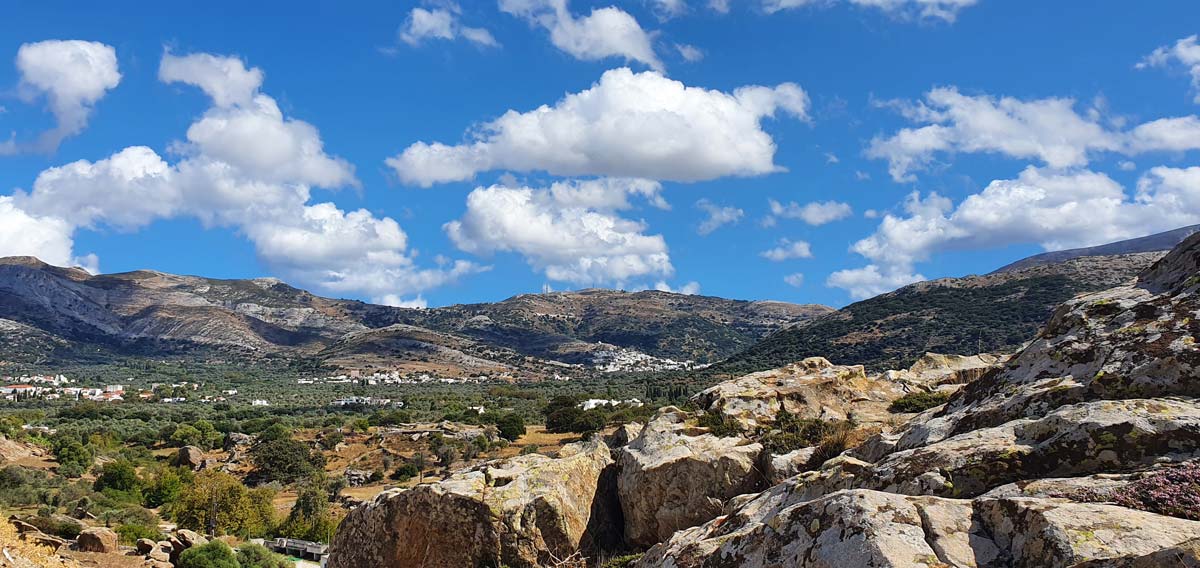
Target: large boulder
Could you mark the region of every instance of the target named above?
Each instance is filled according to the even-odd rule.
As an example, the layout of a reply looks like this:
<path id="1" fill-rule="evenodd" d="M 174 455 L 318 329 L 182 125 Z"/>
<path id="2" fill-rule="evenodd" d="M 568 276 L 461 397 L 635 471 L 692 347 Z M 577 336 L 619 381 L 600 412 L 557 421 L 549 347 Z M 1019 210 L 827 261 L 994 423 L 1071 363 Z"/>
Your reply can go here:
<path id="1" fill-rule="evenodd" d="M 83 530 L 77 537 L 76 542 L 78 550 L 86 552 L 114 553 L 119 551 L 118 535 L 113 530 L 102 527 L 94 527 Z"/>
<path id="2" fill-rule="evenodd" d="M 820 357 L 811 357 L 800 362 L 776 369 L 754 373 L 715 385 L 695 395 L 691 400 L 697 407 L 709 412 L 716 412 L 737 423 L 743 431 L 752 431 L 771 426 L 782 411 L 803 419 L 852 420 L 860 424 L 887 422 L 891 417 L 888 407 L 891 402 L 912 390 L 898 382 L 866 374 L 862 365 L 847 366 L 835 365 Z"/>
<path id="3" fill-rule="evenodd" d="M 962 500 L 861 490 L 840 491 L 812 500 L 790 494 L 793 485 L 763 493 L 729 514 L 699 527 L 679 532 L 668 541 L 651 549 L 637 564 L 642 568 L 665 566 L 696 568 L 711 566 L 784 566 L 963 567 L 1002 566 L 1050 568 L 1071 566 L 1086 560 L 1136 558 L 1172 547 L 1184 546 L 1200 534 L 1200 523 L 1106 505 L 1072 503 L 1064 500 L 1027 498 Z"/>
<path id="4" fill-rule="evenodd" d="M 608 518 L 602 509 L 609 500 L 603 482 L 613 462 L 609 448 L 597 440 L 564 446 L 557 458 L 531 454 L 463 470 L 438 483 L 382 493 L 371 502 L 350 512 L 340 525 L 330 548 L 329 568 L 353 568 L 369 566 L 421 566 L 427 568 L 471 566 L 495 566 L 530 567 L 548 565 L 589 547 L 599 518 Z"/>
<path id="5" fill-rule="evenodd" d="M 201 470 L 205 463 L 205 458 L 203 450 L 195 446 L 185 446 L 180 448 L 172 460 L 172 465 L 179 467 L 186 467 L 195 471 Z"/>
<path id="6" fill-rule="evenodd" d="M 648 547 L 667 538 L 676 531 L 702 523 L 720 514 L 728 500 L 738 495 L 760 491 L 765 483 L 757 465 L 763 446 L 739 437 L 717 437 L 692 424 L 690 416 L 671 406 L 661 410 L 643 429 L 637 438 L 618 452 L 620 470 L 617 486 L 625 522 L 625 536 L 634 547 Z"/>

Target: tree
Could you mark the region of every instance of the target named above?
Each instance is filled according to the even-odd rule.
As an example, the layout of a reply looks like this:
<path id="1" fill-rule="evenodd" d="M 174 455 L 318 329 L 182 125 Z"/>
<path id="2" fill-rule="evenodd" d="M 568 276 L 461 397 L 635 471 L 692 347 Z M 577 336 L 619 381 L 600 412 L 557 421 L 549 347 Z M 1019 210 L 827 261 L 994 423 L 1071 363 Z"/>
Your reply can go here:
<path id="1" fill-rule="evenodd" d="M 501 437 L 510 441 L 515 441 L 525 434 L 526 426 L 522 417 L 516 413 L 509 413 L 497 418 L 496 425 L 499 430 Z"/>
<path id="2" fill-rule="evenodd" d="M 210 450 L 221 445 L 225 436 L 216 430 L 213 424 L 206 420 L 200 420 L 195 423 L 195 428 L 199 435 L 197 443 L 193 444 L 206 450 Z"/>
<path id="3" fill-rule="evenodd" d="M 274 423 L 258 434 L 258 442 L 261 443 L 284 439 L 289 439 L 292 437 L 289 429 L 281 423 Z"/>
<path id="4" fill-rule="evenodd" d="M 206 470 L 196 475 L 192 483 L 184 488 L 176 505 L 172 507 L 176 522 L 182 527 L 214 534 L 236 534 L 242 536 L 253 536 L 263 534 L 270 528 L 274 521 L 271 503 L 274 493 L 269 488 L 259 488 L 249 492 L 235 476 L 214 470 Z"/>
<path id="5" fill-rule="evenodd" d="M 204 443 L 204 435 L 199 429 L 189 424 L 181 424 L 175 430 L 171 436 L 171 443 L 177 446 L 199 446 Z"/>
<path id="6" fill-rule="evenodd" d="M 185 485 L 192 476 L 190 471 L 177 469 L 164 466 L 160 466 L 149 470 L 145 477 L 143 492 L 144 503 L 146 507 L 154 508 L 177 502 Z"/>
<path id="7" fill-rule="evenodd" d="M 58 472 L 65 477 L 74 478 L 82 476 L 91 466 L 94 459 L 94 455 L 91 450 L 74 438 L 62 440 L 56 440 L 55 449 L 55 458 L 59 465 Z"/>
<path id="8" fill-rule="evenodd" d="M 438 461 L 443 467 L 448 468 L 459 458 L 459 452 L 453 445 L 445 444 L 438 448 L 437 453 Z"/>
<path id="9" fill-rule="evenodd" d="M 200 546 L 190 548 L 182 552 L 179 558 L 178 568 L 242 568 L 230 547 L 222 541 L 215 540 Z"/>
<path id="10" fill-rule="evenodd" d="M 558 433 L 564 433 L 576 431 L 576 424 L 582 420 L 585 414 L 583 410 L 576 407 L 572 406 L 557 409 L 549 413 L 546 417 L 546 428 L 549 432 Z"/>
<path id="11" fill-rule="evenodd" d="M 283 483 L 292 483 L 308 477 L 324 467 L 325 458 L 320 452 L 312 451 L 303 443 L 289 438 L 274 440 L 258 444 L 251 449 L 250 456 L 257 473 L 269 481 L 279 481 Z"/>
<path id="12" fill-rule="evenodd" d="M 428 462 L 426 454 L 422 452 L 416 452 L 409 461 L 417 471 L 418 480 L 418 484 L 423 483 L 423 472 L 428 466 Z"/>
<path id="13" fill-rule="evenodd" d="M 139 503 L 142 499 L 141 491 L 142 483 L 137 474 L 135 467 L 130 461 L 122 459 L 104 464 L 99 475 L 93 484 L 94 489 L 112 497 L 114 492 L 122 494 L 114 498 L 124 497 Z"/>
<path id="14" fill-rule="evenodd" d="M 289 537 L 317 542 L 330 542 L 336 525 L 331 514 L 329 504 L 329 496 L 324 487 L 323 476 L 317 476 L 308 481 L 301 489 L 296 501 L 288 516 L 279 528 L 279 534 Z"/>
<path id="15" fill-rule="evenodd" d="M 246 543 L 238 548 L 236 556 L 241 568 L 294 568 L 295 565 L 285 557 L 269 550 L 265 547 L 261 545 L 252 543 Z"/>

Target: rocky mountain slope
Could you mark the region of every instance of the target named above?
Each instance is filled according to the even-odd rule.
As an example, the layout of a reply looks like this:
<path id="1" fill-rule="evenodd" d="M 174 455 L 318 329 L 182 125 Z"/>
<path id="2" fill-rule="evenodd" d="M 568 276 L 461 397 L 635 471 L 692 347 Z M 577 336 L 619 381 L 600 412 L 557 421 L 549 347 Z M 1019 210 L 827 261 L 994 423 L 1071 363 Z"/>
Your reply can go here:
<path id="1" fill-rule="evenodd" d="M 447 369 L 457 373 L 483 373 L 546 366 L 546 360 L 590 364 L 598 351 L 629 349 L 653 358 L 714 361 L 741 349 L 773 331 L 828 312 L 830 308 L 771 302 L 750 302 L 649 291 L 633 293 L 597 290 L 518 296 L 501 302 L 420 310 L 398 308 L 320 297 L 273 279 L 222 280 L 145 271 L 93 276 L 82 270 L 50 266 L 30 257 L 0 258 L 0 359 L 20 361 L 87 361 L 129 355 L 170 356 L 224 355 L 310 357 L 344 366 L 425 367 Z"/>
<path id="2" fill-rule="evenodd" d="M 1108 288 L 1129 281 L 1164 254 L 1160 251 L 1109 256 L 1085 256 L 1051 264 L 1040 264 L 986 275 L 926 281 L 850 305 L 838 311 L 776 333 L 712 368 L 715 373 L 736 374 L 772 368 L 811 356 L 824 356 L 835 362 L 854 362 L 875 370 L 906 367 L 927 351 L 966 355 L 981 352 L 1012 352 L 1033 335 L 1057 305 L 1080 293 Z"/>
<path id="3" fill-rule="evenodd" d="M 926 356 L 907 370 L 870 374 L 860 365 L 843 366 L 816 358 L 717 385 L 693 397 L 694 412 L 664 407 L 625 446 L 621 436 L 594 439 L 549 460 L 496 462 L 451 477 L 451 482 L 384 495 L 349 514 L 335 536 L 330 566 L 546 565 L 583 566 L 602 556 L 644 550 L 632 565 L 643 568 L 831 566 L 922 567 L 1135 567 L 1200 565 L 1200 322 L 1200 235 L 1194 235 L 1128 283 L 1074 298 L 1057 307 L 1042 331 L 1012 358 Z M 949 398 L 917 414 L 899 414 L 898 401 L 940 393 Z M 422 559 L 408 561 L 408 542 L 457 543 L 453 548 L 424 547 Z M 624 541 L 597 545 L 583 534 L 612 533 L 619 527 Z"/>
<path id="4" fill-rule="evenodd" d="M 1034 266 L 1058 263 L 1081 257 L 1122 255 L 1150 252 L 1169 251 L 1194 233 L 1200 232 L 1200 225 L 1193 225 L 1155 234 L 1096 246 L 1048 252 L 1028 257 L 998 269 L 994 272 L 1011 272 Z"/>
<path id="5" fill-rule="evenodd" d="M 602 344 L 631 348 L 656 357 L 704 363 L 722 359 L 746 347 L 774 331 L 834 311 L 826 306 L 764 301 L 746 301 L 654 291 L 626 292 L 614 290 L 590 289 L 577 292 L 560 292 L 520 295 L 497 303 L 460 305 L 421 311 L 396 312 L 397 321 L 467 336 L 486 343 L 541 357 L 572 362 L 584 362 Z"/>

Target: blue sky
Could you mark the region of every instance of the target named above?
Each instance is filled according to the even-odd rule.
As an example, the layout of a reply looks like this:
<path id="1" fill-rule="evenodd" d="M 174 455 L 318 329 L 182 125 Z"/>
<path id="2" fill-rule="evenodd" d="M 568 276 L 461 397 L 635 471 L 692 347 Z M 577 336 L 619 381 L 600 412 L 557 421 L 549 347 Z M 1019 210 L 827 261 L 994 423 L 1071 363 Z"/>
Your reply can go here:
<path id="1" fill-rule="evenodd" d="M 0 27 L 0 255 L 32 254 L 57 264 L 79 264 L 108 273 L 142 268 L 226 278 L 275 276 L 322 294 L 409 305 L 489 301 L 544 289 L 665 287 L 716 296 L 841 304 L 921 279 L 979 273 L 1041 250 L 1101 243 L 1200 222 L 1200 120 L 1195 117 L 1200 85 L 1200 6 L 1193 2 L 1056 2 L 1009 0 L 630 0 L 412 2 L 197 4 L 15 2 Z"/>

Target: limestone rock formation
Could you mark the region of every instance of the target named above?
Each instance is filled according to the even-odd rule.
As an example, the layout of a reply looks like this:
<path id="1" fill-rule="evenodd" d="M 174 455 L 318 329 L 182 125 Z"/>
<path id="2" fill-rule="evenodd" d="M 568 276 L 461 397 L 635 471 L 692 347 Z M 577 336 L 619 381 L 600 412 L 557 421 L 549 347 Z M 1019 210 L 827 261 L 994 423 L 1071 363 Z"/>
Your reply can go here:
<path id="1" fill-rule="evenodd" d="M 588 546 L 594 532 L 593 519 L 605 517 L 602 480 L 613 462 L 609 448 L 598 440 L 564 446 L 557 459 L 533 453 L 460 471 L 440 483 L 384 492 L 366 505 L 351 511 L 341 524 L 331 546 L 329 568 L 352 568 L 372 566 L 420 566 L 428 568 L 471 566 L 535 567 L 563 559 Z"/>
<path id="2" fill-rule="evenodd" d="M 677 408 L 666 407 L 650 420 L 638 437 L 619 452 L 618 492 L 625 520 L 625 535 L 631 545 L 645 547 L 664 540 L 677 530 L 702 523 L 720 514 L 727 500 L 737 495 L 761 490 L 764 482 L 756 464 L 763 449 L 761 444 L 734 437 L 717 437 L 689 423 L 689 417 Z"/>
<path id="3" fill-rule="evenodd" d="M 763 471 L 769 485 L 776 485 L 806 470 L 809 463 L 817 449 L 816 447 L 808 447 L 799 449 L 783 454 L 776 455 L 772 454 L 764 454 L 764 464 Z"/>
<path id="4" fill-rule="evenodd" d="M 1067 567 L 1086 560 L 1134 558 L 1191 542 L 1200 532 L 1200 523 L 1107 505 L 1032 498 L 979 499 L 974 501 L 897 494 L 867 490 L 847 490 L 810 500 L 784 491 L 766 492 L 729 515 L 676 534 L 672 539 L 651 549 L 640 561 L 638 567 L 771 566 L 980 567 L 984 566 Z"/>
<path id="5" fill-rule="evenodd" d="M 83 530 L 77 537 L 77 546 L 79 550 L 86 552 L 112 553 L 119 551 L 118 539 L 118 535 L 111 529 L 100 527 L 94 527 Z"/>
<path id="6" fill-rule="evenodd" d="M 1191 237 L 1128 285 L 1075 298 L 1059 308 L 1039 337 L 1001 367 L 983 372 L 944 406 L 919 415 L 897 433 L 883 433 L 853 453 L 827 462 L 820 470 L 801 473 L 749 499 L 740 499 L 721 516 L 702 526 L 682 531 L 647 553 L 640 566 L 781 566 L 798 565 L 1092 567 L 1183 565 L 1197 560 L 1199 522 L 1107 504 L 1066 500 L 1064 496 L 1090 502 L 1086 495 L 1114 495 L 1144 472 L 1200 457 L 1200 350 L 1196 345 L 1200 324 L 1193 321 L 1200 312 L 1200 236 Z M 1163 488 L 1157 499 L 1170 500 L 1189 488 Z M 891 380 L 904 382 L 901 373 L 887 373 Z M 920 367 L 907 373 L 929 373 Z"/>
<path id="7" fill-rule="evenodd" d="M 733 380 L 720 383 L 695 395 L 692 400 L 698 407 L 710 412 L 718 412 L 737 423 L 746 432 L 771 425 L 781 411 L 803 418 L 834 420 L 853 419 L 861 423 L 883 422 L 889 417 L 888 404 L 908 391 L 898 383 L 868 376 L 861 365 L 846 366 L 836 365 L 821 357 L 811 357 L 798 363 L 777 369 L 750 374 Z"/>

